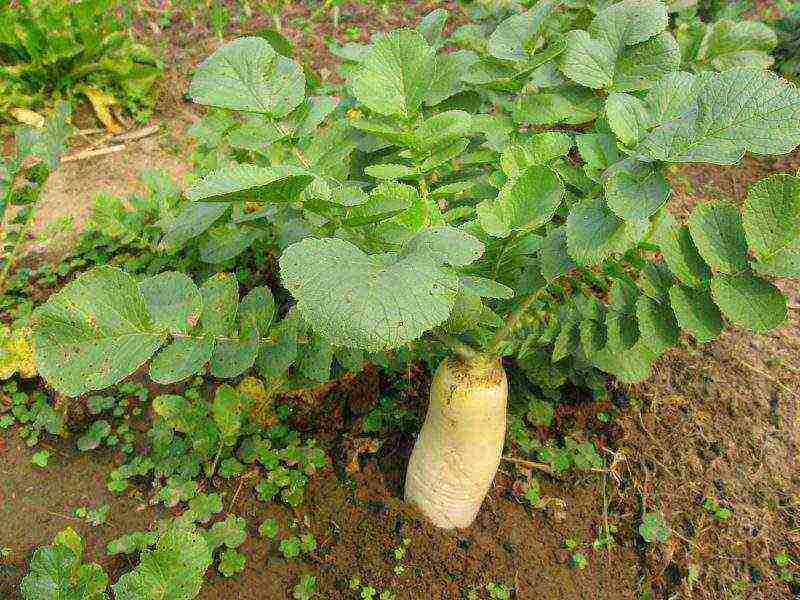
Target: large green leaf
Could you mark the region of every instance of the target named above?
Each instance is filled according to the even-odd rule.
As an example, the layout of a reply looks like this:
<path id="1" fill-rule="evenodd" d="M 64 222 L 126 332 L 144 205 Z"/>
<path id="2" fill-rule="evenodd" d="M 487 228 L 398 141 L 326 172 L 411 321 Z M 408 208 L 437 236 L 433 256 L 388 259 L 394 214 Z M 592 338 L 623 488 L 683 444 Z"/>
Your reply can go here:
<path id="1" fill-rule="evenodd" d="M 521 175 L 530 165 L 547 165 L 557 158 L 567 155 L 574 145 L 573 139 L 569 134 L 559 131 L 541 132 L 525 138 L 521 142 L 507 145 L 502 153 L 500 162 L 503 170 L 510 178 L 515 179 Z"/>
<path id="2" fill-rule="evenodd" d="M 303 101 L 305 94 L 305 75 L 297 63 L 276 53 L 267 41 L 257 37 L 244 37 L 225 44 L 210 56 L 200 65 L 190 86 L 189 95 L 196 103 L 236 110 L 264 113 L 274 117 L 282 117 L 289 114 Z"/>
<path id="3" fill-rule="evenodd" d="M 545 0 L 536 4 L 533 8 L 522 13 L 512 15 L 499 24 L 488 40 L 488 51 L 490 55 L 501 60 L 522 61 L 529 57 L 529 50 L 539 34 L 540 30 L 545 19 L 558 3 L 553 0 Z"/>
<path id="4" fill-rule="evenodd" d="M 314 175 L 303 169 L 286 165 L 271 167 L 264 167 L 248 164 L 235 164 L 212 171 L 187 189 L 185 194 L 190 201 L 221 202 L 230 202 L 244 200 L 260 202 L 292 202 L 313 181 Z"/>
<path id="5" fill-rule="evenodd" d="M 605 107 L 607 120 L 611 129 L 620 141 L 627 146 L 632 146 L 646 134 L 650 124 L 650 117 L 647 107 L 643 101 L 633 95 L 625 93 L 612 93 L 607 97 Z"/>
<path id="6" fill-rule="evenodd" d="M 459 289 L 458 277 L 441 269 L 428 253 L 414 253 L 402 258 L 392 255 L 368 255 L 349 242 L 338 239 L 313 239 L 309 238 L 290 246 L 280 258 L 281 275 L 285 286 L 297 300 L 297 308 L 310 325 L 333 344 L 376 351 L 400 346 L 445 321 L 449 316 Z"/>
<path id="7" fill-rule="evenodd" d="M 647 219 L 657 212 L 664 205 L 671 194 L 671 190 L 662 170 L 648 163 L 643 163 L 633 159 L 625 159 L 614 164 L 605 172 L 603 184 L 608 205 L 620 219 L 631 220 L 640 220 Z"/>
<path id="8" fill-rule="evenodd" d="M 647 347 L 641 339 L 636 344 L 622 352 L 616 352 L 607 346 L 592 355 L 592 361 L 596 367 L 603 371 L 611 374 L 623 383 L 636 383 L 647 379 L 650 375 L 653 362 L 658 355 Z"/>
<path id="9" fill-rule="evenodd" d="M 663 76 L 673 72 L 680 68 L 681 62 L 680 47 L 671 33 L 665 31 L 642 43 L 624 48 L 620 53 L 617 60 L 613 88 L 618 91 L 632 91 L 648 89 Z"/>
<path id="10" fill-rule="evenodd" d="M 133 277 L 117 268 L 99 267 L 81 275 L 54 295 L 35 312 L 34 335 L 37 366 L 42 377 L 58 391 L 68 396 L 76 396 L 91 390 L 98 390 L 110 386 L 136 371 L 167 339 L 165 328 L 156 325 Z"/>
<path id="11" fill-rule="evenodd" d="M 152 380 L 165 385 L 182 381 L 201 372 L 203 368 L 211 359 L 215 345 L 215 340 L 213 336 L 205 336 L 201 335 L 195 337 L 177 338 L 164 348 L 152 361 L 149 368 L 149 375 Z"/>
<path id="12" fill-rule="evenodd" d="M 636 313 L 642 343 L 653 352 L 660 355 L 665 350 L 678 344 L 680 332 L 674 313 L 668 304 L 657 302 L 645 296 L 640 296 L 637 302 Z"/>
<path id="13" fill-rule="evenodd" d="M 747 268 L 747 244 L 740 214 L 736 208 L 727 202 L 715 201 L 696 205 L 688 220 L 688 228 L 694 242 L 701 256 L 712 268 L 723 273 L 735 273 Z"/>
<path id="14" fill-rule="evenodd" d="M 756 69 L 738 68 L 719 73 L 705 72 L 697 76 L 693 91 L 693 98 L 686 103 L 680 116 L 665 122 L 651 132 L 637 150 L 648 159 L 672 162 L 705 162 L 724 165 L 737 163 L 746 152 L 762 155 L 774 155 L 788 153 L 800 144 L 800 94 L 796 88 L 770 72 Z M 657 89 L 658 103 L 664 92 L 685 95 L 686 91 Z"/>
<path id="15" fill-rule="evenodd" d="M 148 312 L 157 328 L 166 330 L 172 333 L 187 333 L 198 323 L 202 309 L 202 297 L 197 287 L 191 279 L 183 273 L 167 272 L 143 280 L 139 285 L 139 290 L 145 300 Z"/>
<path id="16" fill-rule="evenodd" d="M 117 583 L 112 587 L 116 600 L 190 600 L 198 596 L 203 580 L 203 575 L 212 562 L 212 553 L 202 535 L 195 531 L 178 529 L 173 527 L 161 536 L 153 550 L 146 549 L 141 552 L 139 564 L 134 570 L 121 576 Z"/>
<path id="17" fill-rule="evenodd" d="M 800 178 L 784 173 L 770 175 L 754 184 L 749 188 L 742 215 L 743 224 L 749 245 L 760 261 L 769 261 L 791 247 L 797 246 L 800 241 Z"/>
<path id="18" fill-rule="evenodd" d="M 585 30 L 571 30 L 566 35 L 566 49 L 559 59 L 558 68 L 571 80 L 581 85 L 594 89 L 610 88 L 614 78 L 616 55 L 614 48 L 605 41 L 592 38 Z"/>
<path id="19" fill-rule="evenodd" d="M 771 54 L 777 43 L 777 37 L 773 29 L 761 22 L 752 20 L 741 20 L 721 19 L 708 25 L 697 51 L 697 61 L 707 64 L 720 71 L 737 67 L 756 67 L 765 69 L 771 67 L 774 61 Z"/>
<path id="20" fill-rule="evenodd" d="M 714 300 L 727 318 L 738 326 L 758 332 L 765 332 L 780 326 L 787 319 L 787 301 L 785 296 L 773 285 L 759 278 L 747 275 L 721 275 L 713 278 L 711 282 L 711 293 Z"/>
<path id="21" fill-rule="evenodd" d="M 496 237 L 508 237 L 512 232 L 538 228 L 549 221 L 564 198 L 564 187 L 557 175 L 550 168 L 535 165 L 528 167 L 518 178 L 504 185 L 496 199 L 481 202 L 477 207 L 478 220 L 485 231 Z"/>
<path id="22" fill-rule="evenodd" d="M 682 328 L 692 334 L 698 342 L 703 343 L 714 340 L 724 329 L 724 322 L 718 308 L 713 302 L 708 292 L 676 285 L 670 289 L 669 294 L 671 304 L 678 322 Z"/>
<path id="23" fill-rule="evenodd" d="M 567 274 L 575 265 L 569 255 L 567 248 L 567 227 L 563 225 L 552 230 L 545 239 L 540 249 L 541 271 L 541 275 L 549 282 Z"/>
<path id="24" fill-rule="evenodd" d="M 420 107 L 435 75 L 435 52 L 418 32 L 407 29 L 399 29 L 375 41 L 371 51 L 362 64 L 353 74 L 351 83 L 355 97 L 371 110 L 382 115 L 398 115 L 408 117 L 416 113 Z"/>
<path id="25" fill-rule="evenodd" d="M 547 125 L 559 123 L 577 125 L 593 120 L 603 108 L 603 100 L 590 89 L 583 87 L 570 85 L 541 92 L 522 94 L 518 96 L 514 110 L 514 120 L 519 123 L 526 122 L 535 125 Z"/>
<path id="26" fill-rule="evenodd" d="M 674 274 L 685 284 L 691 286 L 698 286 L 711 277 L 711 270 L 700 255 L 687 227 L 679 227 L 673 216 L 665 208 L 660 215 L 655 225 L 654 241 L 659 245 L 666 263 Z"/>
<path id="27" fill-rule="evenodd" d="M 229 208 L 228 204 L 221 203 L 191 202 L 184 206 L 174 218 L 163 224 L 164 235 L 159 245 L 161 249 L 170 250 L 177 248 L 209 229 Z"/>
<path id="28" fill-rule="evenodd" d="M 74 547 L 70 544 L 60 543 L 58 538 L 52 546 L 37 548 L 33 555 L 27 573 L 20 584 L 20 592 L 23 600 L 105 600 L 109 597 L 106 592 L 108 584 L 108 576 L 98 564 L 81 564 L 80 547 Z"/>
<path id="29" fill-rule="evenodd" d="M 605 41 L 617 52 L 624 46 L 630 46 L 644 42 L 667 28 L 668 22 L 668 11 L 665 4 L 657 0 L 625 0 L 607 6 L 599 12 L 590 25 L 589 32 L 592 36 Z"/>
<path id="30" fill-rule="evenodd" d="M 481 257 L 484 251 L 484 244 L 474 237 L 461 229 L 447 226 L 425 228 L 407 243 L 403 248 L 400 256 L 426 255 L 437 264 L 446 264 L 457 267 L 462 267 L 471 264 Z"/>
<path id="31" fill-rule="evenodd" d="M 213 264 L 226 262 L 238 256 L 254 243 L 265 234 L 261 229 L 244 224 L 227 223 L 210 229 L 199 243 L 200 257 L 204 262 Z"/>
<path id="32" fill-rule="evenodd" d="M 623 254 L 636 245 L 645 235 L 650 224 L 646 221 L 622 221 L 611 211 L 602 198 L 586 199 L 572 207 L 566 224 L 567 246 L 571 258 L 578 264 L 597 264 L 614 254 Z"/>

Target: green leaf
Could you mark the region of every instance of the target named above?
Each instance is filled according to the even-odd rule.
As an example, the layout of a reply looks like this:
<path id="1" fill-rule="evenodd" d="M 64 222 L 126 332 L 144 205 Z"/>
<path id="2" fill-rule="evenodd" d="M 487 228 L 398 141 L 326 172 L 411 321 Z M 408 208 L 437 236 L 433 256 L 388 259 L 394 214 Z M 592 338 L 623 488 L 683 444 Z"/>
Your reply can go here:
<path id="1" fill-rule="evenodd" d="M 800 278 L 800 237 L 798 237 L 792 246 L 782 250 L 768 258 L 762 261 L 755 262 L 752 266 L 755 271 L 761 275 L 767 276 L 778 277 Z"/>
<path id="2" fill-rule="evenodd" d="M 724 327 L 724 322 L 718 309 L 711 300 L 711 296 L 707 292 L 676 285 L 671 288 L 669 294 L 671 304 L 680 327 L 693 335 L 698 342 L 703 343 L 714 340 L 722 331 Z"/>
<path id="3" fill-rule="evenodd" d="M 267 41 L 256 37 L 244 37 L 225 44 L 201 63 L 190 86 L 189 95 L 195 103 L 237 110 L 263 113 L 279 118 L 287 115 L 301 103 L 305 96 L 305 76 L 297 63 L 276 53 Z"/>
<path id="4" fill-rule="evenodd" d="M 660 303 L 668 301 L 669 290 L 675 282 L 672 274 L 666 266 L 663 261 L 652 262 L 648 261 L 642 270 L 639 284 L 642 291 L 646 296 Z"/>
<path id="5" fill-rule="evenodd" d="M 697 51 L 697 60 L 710 66 L 719 71 L 739 67 L 753 67 L 764 69 L 771 67 L 774 62 L 771 54 L 777 43 L 777 37 L 773 29 L 767 25 L 758 21 L 722 19 L 708 25 Z"/>
<path id="6" fill-rule="evenodd" d="M 284 377 L 289 366 L 295 361 L 297 354 L 297 318 L 293 317 L 294 313 L 291 314 L 270 329 L 269 339 L 262 339 L 256 361 L 256 367 L 260 375 L 270 383 Z"/>
<path id="7" fill-rule="evenodd" d="M 98 267 L 79 276 L 72 282 L 53 295 L 35 313 L 34 334 L 36 362 L 40 373 L 50 385 L 65 395 L 73 397 L 92 390 L 99 390 L 114 384 L 136 371 L 167 339 L 166 333 L 154 324 L 134 277 L 114 267 Z"/>
<path id="8" fill-rule="evenodd" d="M 550 220 L 563 199 L 565 190 L 560 180 L 552 170 L 546 167 L 534 165 L 525 170 L 517 179 L 507 184 L 501 189 L 497 199 L 481 202 L 477 207 L 477 215 L 482 228 L 492 236 L 504 238 L 509 236 L 512 232 L 538 228 Z"/>
<path id="9" fill-rule="evenodd" d="M 556 159 L 568 155 L 574 144 L 573 139 L 569 134 L 559 131 L 538 133 L 526 138 L 520 143 L 510 144 L 503 150 L 500 161 L 503 171 L 512 179 L 518 178 L 529 166 L 538 165 L 546 165 Z"/>
<path id="10" fill-rule="evenodd" d="M 529 58 L 529 49 L 538 36 L 546 18 L 555 7 L 557 3 L 551 0 L 546 0 L 538 3 L 531 9 L 520 14 L 515 14 L 500 22 L 488 40 L 488 53 L 497 59 L 515 61 L 521 61 Z"/>
<path id="11" fill-rule="evenodd" d="M 280 258 L 281 275 L 285 286 L 297 300 L 297 308 L 314 330 L 329 339 L 332 344 L 377 351 L 400 346 L 445 321 L 452 310 L 459 287 L 457 277 L 443 271 L 429 255 L 414 253 L 401 258 L 391 255 L 367 255 L 351 243 L 338 239 L 309 239 L 291 245 Z"/>
<path id="12" fill-rule="evenodd" d="M 313 174 L 296 167 L 284 165 L 272 167 L 263 167 L 247 164 L 234 164 L 210 172 L 186 190 L 186 196 L 190 201 L 221 202 L 232 202 L 244 200 L 258 202 L 290 202 L 296 200 L 299 195 L 314 179 Z"/>
<path id="13" fill-rule="evenodd" d="M 401 253 L 401 257 L 420 256 L 427 256 L 437 264 L 446 264 L 456 267 L 463 267 L 471 264 L 480 258 L 484 251 L 484 244 L 468 233 L 458 228 L 447 226 L 425 228 L 404 246 Z"/>
<path id="14" fill-rule="evenodd" d="M 800 144 L 800 94 L 796 88 L 772 73 L 755 69 L 740 68 L 718 73 L 705 72 L 697 76 L 692 100 L 686 103 L 680 116 L 654 129 L 637 149 L 642 155 L 653 160 L 672 162 L 705 162 L 724 165 L 737 163 L 746 152 L 761 155 L 787 154 Z M 659 87 L 658 96 L 663 93 Z"/>
<path id="15" fill-rule="evenodd" d="M 222 385 L 216 390 L 211 410 L 211 415 L 219 431 L 220 439 L 221 443 L 225 445 L 230 446 L 237 442 L 242 423 L 242 410 L 243 399 L 236 389 L 228 385 Z"/>
<path id="16" fill-rule="evenodd" d="M 576 136 L 577 147 L 581 157 L 591 169 L 601 172 L 609 168 L 612 164 L 616 164 L 619 161 L 620 155 L 616 142 L 613 136 L 606 134 L 598 134 L 591 133 L 587 134 L 580 134 Z"/>
<path id="17" fill-rule="evenodd" d="M 578 86 L 563 86 L 544 92 L 521 94 L 517 98 L 513 113 L 515 122 L 520 123 L 526 122 L 535 125 L 550 125 L 558 123 L 576 125 L 588 122 L 596 118 L 603 107 L 603 99 L 597 95 L 590 89 Z"/>
<path id="18" fill-rule="evenodd" d="M 57 537 L 53 545 L 37 548 L 31 560 L 28 570 L 20 586 L 20 593 L 24 600 L 105 600 L 109 597 L 106 592 L 108 584 L 108 576 L 98 564 L 81 564 L 82 541 L 78 547 L 68 545 Z"/>
<path id="19" fill-rule="evenodd" d="M 279 525 L 276 519 L 272 518 L 266 518 L 263 522 L 259 527 L 259 535 L 266 538 L 270 539 L 274 539 L 277 535 L 279 530 Z"/>
<path id="20" fill-rule="evenodd" d="M 617 60 L 614 84 L 614 89 L 618 91 L 633 91 L 650 89 L 661 77 L 677 71 L 681 65 L 681 54 L 679 45 L 670 32 L 663 32 L 646 41 L 637 45 L 624 48 L 620 53 Z"/>
<path id="21" fill-rule="evenodd" d="M 211 229 L 200 242 L 199 247 L 201 260 L 207 263 L 216 264 L 225 262 L 238 256 L 265 234 L 260 228 L 240 224 L 228 223 Z"/>
<path id="22" fill-rule="evenodd" d="M 441 42 L 442 34 L 448 18 L 449 12 L 445 9 L 438 8 L 428 13 L 419 21 L 418 30 L 429 43 L 433 45 L 437 45 Z"/>
<path id="23" fill-rule="evenodd" d="M 615 352 L 608 345 L 591 356 L 593 362 L 598 369 L 611 374 L 623 383 L 635 383 L 643 381 L 650 376 L 652 365 L 657 356 L 653 351 L 646 347 L 641 339 L 637 343 L 623 352 Z"/>
<path id="24" fill-rule="evenodd" d="M 245 570 L 246 556 L 236 550 L 228 548 L 221 554 L 221 558 L 218 569 L 221 574 L 226 577 L 230 577 Z"/>
<path id="25" fill-rule="evenodd" d="M 157 542 L 154 550 L 145 549 L 141 552 L 139 565 L 132 571 L 121 576 L 116 584 L 112 587 L 116 600 L 191 600 L 199 594 L 203 580 L 203 575 L 212 562 L 211 550 L 201 535 L 195 531 L 172 528 L 162 535 Z"/>
<path id="26" fill-rule="evenodd" d="M 775 173 L 752 185 L 749 189 L 742 213 L 742 220 L 748 243 L 760 261 L 769 261 L 791 247 L 797 246 L 800 241 L 800 178 L 784 173 Z"/>
<path id="27" fill-rule="evenodd" d="M 787 300 L 780 290 L 773 285 L 759 278 L 747 275 L 722 275 L 714 277 L 711 282 L 711 293 L 715 302 L 730 321 L 736 325 L 757 332 L 767 332 L 779 326 L 785 322 L 787 317 Z"/>
<path id="28" fill-rule="evenodd" d="M 174 250 L 209 229 L 229 208 L 227 204 L 219 203 L 193 202 L 186 205 L 180 210 L 174 219 L 168 221 L 163 225 L 164 235 L 159 245 L 161 250 Z"/>
<path id="29" fill-rule="evenodd" d="M 671 194 L 669 184 L 660 168 L 651 164 L 640 162 L 634 159 L 625 159 L 613 165 L 608 169 L 603 180 L 603 184 L 607 203 L 617 216 L 625 220 L 641 220 L 648 219 L 663 207 Z"/>
<path id="30" fill-rule="evenodd" d="M 370 165 L 364 169 L 365 174 L 377 179 L 386 180 L 391 180 L 417 177 L 418 173 L 414 168 L 403 164 L 391 164 L 382 164 Z"/>
<path id="31" fill-rule="evenodd" d="M 221 512 L 223 507 L 221 498 L 218 493 L 213 493 L 209 494 L 201 493 L 189 499 L 188 504 L 189 510 L 193 511 L 196 521 L 202 523 L 207 523 L 214 514 Z"/>
<path id="32" fill-rule="evenodd" d="M 669 305 L 657 302 L 645 296 L 641 296 L 637 301 L 636 312 L 641 342 L 654 353 L 660 355 L 668 348 L 676 346 L 679 341 L 680 330 L 674 314 Z"/>
<path id="33" fill-rule="evenodd" d="M 202 309 L 202 297 L 197 287 L 191 279 L 183 273 L 173 272 L 167 272 L 143 280 L 139 285 L 139 290 L 147 306 L 148 312 L 152 318 L 155 327 L 167 330 L 171 333 L 188 333 L 198 322 Z"/>
<path id="34" fill-rule="evenodd" d="M 413 132 L 413 146 L 420 152 L 430 152 L 438 147 L 447 145 L 461 138 L 468 136 L 472 131 L 472 116 L 467 112 L 460 110 L 452 110 L 439 113 L 427 119 Z"/>
<path id="35" fill-rule="evenodd" d="M 273 321 L 276 310 L 276 306 L 274 298 L 269 288 L 265 286 L 259 286 L 252 289 L 248 293 L 242 300 L 239 309 L 239 315 L 253 314 L 256 326 L 260 335 L 266 336 Z"/>
<path id="36" fill-rule="evenodd" d="M 298 362 L 298 371 L 307 379 L 316 383 L 323 383 L 331 379 L 331 365 L 334 353 L 333 347 L 325 338 L 314 335 L 311 344 L 305 346 L 304 351 Z"/>
<path id="37" fill-rule="evenodd" d="M 710 278 L 711 272 L 709 267 L 703 260 L 692 240 L 689 230 L 685 227 L 678 227 L 674 217 L 668 211 L 663 210 L 655 225 L 654 238 L 662 252 L 665 261 L 673 273 L 685 284 L 691 286 L 699 286 L 705 281 Z"/>
<path id="38" fill-rule="evenodd" d="M 460 282 L 464 288 L 467 288 L 482 298 L 503 299 L 509 299 L 514 297 L 515 293 L 514 289 L 492 280 L 476 276 L 461 276 Z"/>
<path id="39" fill-rule="evenodd" d="M 568 217 L 566 226 L 567 246 L 571 258 L 578 264 L 597 264 L 614 254 L 623 254 L 636 245 L 645 235 L 649 226 L 648 221 L 622 221 L 611 211 L 602 198 L 587 199 L 574 205 Z"/>
<path id="40" fill-rule="evenodd" d="M 353 74 L 351 84 L 355 97 L 372 111 L 387 116 L 397 115 L 409 118 L 418 111 L 435 73 L 435 52 L 418 32 L 407 29 L 399 29 L 392 32 L 375 42 L 370 52 L 361 65 Z"/>
<path id="41" fill-rule="evenodd" d="M 566 49 L 559 59 L 558 66 L 562 73 L 571 80 L 581 85 L 594 89 L 601 89 L 610 87 L 613 82 L 615 69 L 616 53 L 613 47 L 605 40 L 594 39 L 588 32 L 581 30 L 571 30 L 566 35 Z"/>
<path id="42" fill-rule="evenodd" d="M 254 314 L 240 314 L 239 330 L 222 338 L 217 339 L 211 360 L 211 372 L 214 377 L 225 379 L 237 377 L 253 367 L 258 356 L 260 337 Z"/>
<path id="43" fill-rule="evenodd" d="M 696 205 L 688 220 L 688 228 L 694 242 L 701 256 L 715 270 L 724 273 L 734 273 L 746 269 L 748 265 L 747 254 L 747 245 L 741 217 L 739 211 L 729 203 L 718 201 Z"/>
<path id="44" fill-rule="evenodd" d="M 238 307 L 239 297 L 238 282 L 233 275 L 226 273 L 218 273 L 205 281 L 200 289 L 203 300 L 203 312 L 200 321 L 203 333 L 216 337 L 223 337 L 228 335 L 235 325 Z"/>
<path id="45" fill-rule="evenodd" d="M 665 4 L 656 0 L 624 0 L 606 7 L 598 13 L 589 28 L 589 33 L 596 38 L 605 40 L 611 47 L 618 51 L 623 46 L 629 46 L 641 43 L 665 30 L 668 24 L 668 12 Z"/>
<path id="46" fill-rule="evenodd" d="M 434 106 L 462 91 L 464 84 L 462 80 L 463 74 L 469 71 L 474 63 L 478 61 L 478 57 L 475 53 L 470 51 L 461 50 L 456 52 L 440 54 L 435 57 L 435 73 L 425 93 L 425 105 Z"/>
<path id="47" fill-rule="evenodd" d="M 211 528 L 203 533 L 203 535 L 211 552 L 223 546 L 233 549 L 242 545 L 247 537 L 247 522 L 243 518 L 230 514 L 224 520 L 214 523 Z"/>
<path id="48" fill-rule="evenodd" d="M 176 339 L 162 350 L 151 362 L 149 370 L 149 376 L 153 381 L 166 385 L 182 381 L 200 372 L 205 364 L 210 361 L 214 350 L 214 340 L 212 336 L 197 338 L 180 338 Z"/>
<path id="49" fill-rule="evenodd" d="M 607 120 L 611 129 L 620 141 L 627 146 L 631 146 L 638 142 L 647 132 L 650 121 L 649 113 L 644 102 L 631 94 L 621 93 L 612 93 L 607 97 L 605 107 Z"/>
<path id="50" fill-rule="evenodd" d="M 569 255 L 567 249 L 567 237 L 566 226 L 561 226 L 552 230 L 545 239 L 540 250 L 541 270 L 542 276 L 549 282 L 567 274 L 575 265 Z"/>

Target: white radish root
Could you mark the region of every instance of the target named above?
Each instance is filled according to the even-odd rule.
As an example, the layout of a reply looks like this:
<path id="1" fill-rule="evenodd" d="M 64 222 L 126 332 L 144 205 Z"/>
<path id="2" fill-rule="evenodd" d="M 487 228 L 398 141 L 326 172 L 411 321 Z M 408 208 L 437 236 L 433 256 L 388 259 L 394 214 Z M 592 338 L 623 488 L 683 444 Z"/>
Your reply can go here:
<path id="1" fill-rule="evenodd" d="M 447 359 L 442 362 L 432 381 L 428 413 L 411 455 L 406 476 L 405 495 L 406 501 L 415 505 L 439 528 L 465 528 L 471 525 L 491 485 L 500 463 L 505 437 L 508 387 L 506 374 L 498 358 L 481 358 L 470 361 Z"/>

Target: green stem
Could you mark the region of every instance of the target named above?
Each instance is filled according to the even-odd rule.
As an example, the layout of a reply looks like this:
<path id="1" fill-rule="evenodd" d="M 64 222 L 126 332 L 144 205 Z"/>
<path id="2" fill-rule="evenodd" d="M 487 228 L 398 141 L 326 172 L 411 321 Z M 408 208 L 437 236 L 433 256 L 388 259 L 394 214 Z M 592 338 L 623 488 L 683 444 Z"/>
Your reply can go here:
<path id="1" fill-rule="evenodd" d="M 468 344 L 463 342 L 455 337 L 439 329 L 432 330 L 433 336 L 446 346 L 460 359 L 470 362 L 480 358 L 481 354 L 480 352 Z"/>
<path id="2" fill-rule="evenodd" d="M 17 238 L 10 253 L 8 254 L 5 265 L 0 273 L 0 296 L 4 295 L 6 291 L 8 277 L 13 267 L 15 266 L 33 220 L 36 210 L 38 201 L 31 206 L 27 217 L 24 223 L 22 224 L 17 233 Z"/>
<path id="3" fill-rule="evenodd" d="M 490 354 L 496 355 L 500 346 L 514 333 L 519 326 L 523 317 L 532 304 L 542 296 L 546 291 L 545 286 L 523 298 L 519 305 L 511 314 L 504 325 L 497 331 L 487 346 L 486 352 Z"/>

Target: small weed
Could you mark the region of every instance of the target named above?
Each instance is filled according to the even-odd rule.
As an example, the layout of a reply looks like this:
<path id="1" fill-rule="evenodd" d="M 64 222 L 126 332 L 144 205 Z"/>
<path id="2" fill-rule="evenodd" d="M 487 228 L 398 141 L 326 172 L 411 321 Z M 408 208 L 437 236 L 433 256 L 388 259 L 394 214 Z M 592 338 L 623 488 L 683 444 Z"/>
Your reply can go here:
<path id="1" fill-rule="evenodd" d="M 50 450 L 40 450 L 32 455 L 31 462 L 38 467 L 43 468 L 47 468 L 50 456 Z"/>
<path id="2" fill-rule="evenodd" d="M 722 506 L 714 499 L 707 497 L 703 503 L 703 507 L 714 515 L 717 520 L 724 522 L 730 519 L 732 515 L 731 509 Z"/>
<path id="3" fill-rule="evenodd" d="M 75 516 L 85 521 L 94 527 L 102 525 L 106 523 L 110 509 L 110 505 L 104 504 L 95 509 L 84 507 L 80 507 L 75 510 Z"/>
<path id="4" fill-rule="evenodd" d="M 490 597 L 493 600 L 510 600 L 510 592 L 506 586 L 490 582 L 486 587 Z"/>
<path id="5" fill-rule="evenodd" d="M 646 513 L 643 517 L 638 529 L 639 533 L 646 542 L 651 543 L 659 542 L 664 543 L 670 536 L 670 531 L 663 519 L 658 513 Z"/>
<path id="6" fill-rule="evenodd" d="M 267 518 L 259 527 L 259 533 L 261 537 L 265 537 L 270 539 L 274 539 L 278 535 L 279 526 L 277 520 L 273 518 Z"/>
<path id="7" fill-rule="evenodd" d="M 297 600 L 310 600 L 316 594 L 317 584 L 316 577 L 308 574 L 305 574 L 301 576 L 299 583 L 294 586 L 293 591 L 293 597 Z"/>

